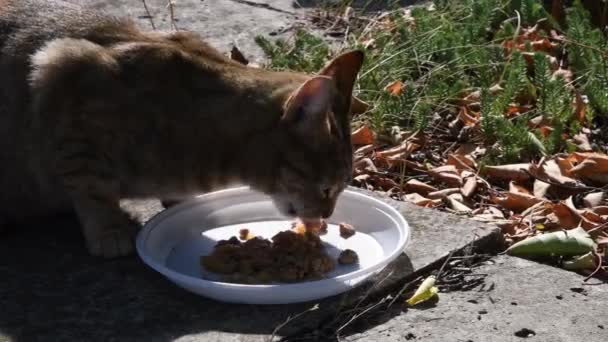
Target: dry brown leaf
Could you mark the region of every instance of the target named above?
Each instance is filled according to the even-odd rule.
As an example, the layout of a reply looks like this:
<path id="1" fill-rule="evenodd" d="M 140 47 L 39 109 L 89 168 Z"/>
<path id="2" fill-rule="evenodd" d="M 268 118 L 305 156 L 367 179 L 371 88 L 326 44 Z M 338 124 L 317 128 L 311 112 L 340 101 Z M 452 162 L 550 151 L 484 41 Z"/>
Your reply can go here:
<path id="1" fill-rule="evenodd" d="M 458 155 L 453 153 L 448 155 L 446 164 L 455 166 L 460 171 L 466 170 L 473 171 L 478 167 L 475 161 L 471 156 L 467 155 Z"/>
<path id="2" fill-rule="evenodd" d="M 505 180 L 512 181 L 523 182 L 529 179 L 530 175 L 528 172 L 530 167 L 530 163 L 523 163 L 519 164 L 513 164 L 494 166 L 488 166 L 484 167 L 483 172 L 487 177 L 498 180 Z"/>
<path id="3" fill-rule="evenodd" d="M 463 196 L 468 198 L 472 196 L 475 192 L 477 189 L 478 184 L 477 179 L 477 177 L 473 174 L 467 176 L 463 176 L 464 181 L 464 185 L 460 189 Z"/>
<path id="4" fill-rule="evenodd" d="M 587 179 L 598 183 L 604 184 L 608 184 L 608 156 L 603 154 L 594 153 L 589 155 L 579 164 L 573 167 L 570 171 L 571 174 L 580 179 L 581 178 Z M 577 155 L 577 153 L 573 153 L 573 155 Z"/>
<path id="5" fill-rule="evenodd" d="M 598 206 L 601 204 L 604 197 L 604 193 L 602 192 L 593 192 L 595 193 L 590 193 L 583 197 L 583 202 L 587 208 L 593 208 Z"/>
<path id="6" fill-rule="evenodd" d="M 599 215 L 604 216 L 608 216 L 608 206 L 597 206 L 592 209 L 593 212 Z"/>
<path id="7" fill-rule="evenodd" d="M 455 193 L 448 195 L 446 198 L 446 200 L 451 199 L 458 201 L 462 203 L 464 203 L 464 198 L 461 193 Z"/>
<path id="8" fill-rule="evenodd" d="M 394 188 L 400 188 L 399 184 L 396 183 L 393 179 L 385 177 L 374 177 L 374 182 L 376 186 L 382 189 L 387 191 Z"/>
<path id="9" fill-rule="evenodd" d="M 488 221 L 492 220 L 494 221 L 499 220 L 503 220 L 506 218 L 505 217 L 502 211 L 501 212 L 498 208 L 491 206 L 486 206 L 488 207 L 484 207 L 473 210 L 472 214 L 477 218 L 480 220 Z"/>
<path id="10" fill-rule="evenodd" d="M 455 166 L 451 165 L 446 165 L 438 167 L 428 171 L 428 174 L 436 180 L 444 183 L 450 186 L 457 187 L 462 187 L 463 183 L 458 171 Z"/>
<path id="11" fill-rule="evenodd" d="M 351 143 L 354 145 L 366 145 L 373 144 L 374 142 L 374 134 L 372 130 L 366 125 L 364 125 L 352 132 L 351 137 Z"/>
<path id="12" fill-rule="evenodd" d="M 362 156 L 367 155 L 374 151 L 375 147 L 373 144 L 369 144 L 369 145 L 362 146 L 355 150 L 354 155 L 357 156 Z"/>
<path id="13" fill-rule="evenodd" d="M 511 181 L 509 184 L 509 192 L 512 193 L 518 194 L 531 195 L 531 193 L 529 190 L 522 186 L 515 184 L 515 182 Z"/>
<path id="14" fill-rule="evenodd" d="M 584 152 L 588 152 L 592 151 L 592 147 L 589 141 L 589 139 L 587 135 L 583 133 L 579 133 L 579 134 L 574 135 L 572 139 L 575 144 L 576 144 L 578 152 L 579 151 Z"/>
<path id="15" fill-rule="evenodd" d="M 551 186 L 550 184 L 543 182 L 539 180 L 535 180 L 533 186 L 533 193 L 535 197 L 543 199 L 546 198 L 547 193 L 549 190 Z"/>
<path id="16" fill-rule="evenodd" d="M 481 91 L 479 90 L 475 90 L 463 98 L 464 102 L 468 104 L 470 103 L 479 102 L 481 98 Z"/>
<path id="17" fill-rule="evenodd" d="M 478 115 L 472 114 L 470 114 L 466 106 L 462 106 L 460 110 L 458 116 L 461 121 L 467 126 L 468 126 L 472 127 L 477 125 L 479 121 L 479 119 Z"/>
<path id="18" fill-rule="evenodd" d="M 556 158 L 554 161 L 554 159 L 543 162 L 537 165 L 533 163 L 530 167 L 530 172 L 535 178 L 548 181 L 553 184 L 575 187 L 581 184 L 573 178 L 569 177 L 571 165 L 565 158 Z"/>
<path id="19" fill-rule="evenodd" d="M 433 199 L 426 198 L 417 193 L 413 193 L 409 194 L 405 194 L 404 199 L 415 204 L 419 206 L 430 208 L 436 207 L 440 205 L 441 205 L 442 201 L 438 199 L 433 200 Z"/>
<path id="20" fill-rule="evenodd" d="M 473 158 L 472 156 L 476 151 L 478 147 L 474 144 L 470 143 L 465 143 L 461 145 L 455 150 L 454 154 L 460 156 L 471 156 L 471 158 Z"/>
<path id="21" fill-rule="evenodd" d="M 398 146 L 383 151 L 375 152 L 376 157 L 382 159 L 386 159 L 389 157 L 396 155 L 405 155 L 405 158 L 420 148 L 420 145 L 415 143 L 411 139 L 407 139 Z"/>
<path id="22" fill-rule="evenodd" d="M 605 221 L 602 217 L 602 216 L 597 214 L 594 212 L 590 210 L 584 210 L 581 214 L 582 217 L 587 220 L 593 223 L 598 224 L 604 223 Z"/>
<path id="23" fill-rule="evenodd" d="M 397 80 L 393 82 L 392 82 L 385 87 L 385 90 L 389 92 L 391 94 L 395 96 L 398 96 L 402 94 L 405 89 L 405 84 L 401 81 Z"/>
<path id="24" fill-rule="evenodd" d="M 554 130 L 554 128 L 550 126 L 546 126 L 544 125 L 537 128 L 542 137 L 547 138 L 551 135 Z"/>
<path id="25" fill-rule="evenodd" d="M 428 198 L 435 199 L 443 199 L 452 194 L 461 192 L 459 188 L 448 188 L 441 190 L 437 191 L 428 193 Z"/>
<path id="26" fill-rule="evenodd" d="M 581 222 L 582 217 L 577 211 L 562 201 L 558 203 L 553 206 L 554 213 L 559 221 L 560 226 L 566 229 L 577 228 Z"/>
<path id="27" fill-rule="evenodd" d="M 556 43 L 551 42 L 549 39 L 545 38 L 541 38 L 532 42 L 531 43 L 532 48 L 537 51 L 542 51 L 550 53 L 551 52 L 558 47 L 560 46 Z"/>
<path id="28" fill-rule="evenodd" d="M 493 194 L 490 197 L 490 201 L 503 207 L 516 212 L 521 212 L 534 205 L 538 203 L 544 201 L 531 195 L 518 193 L 502 192 L 503 193 Z"/>
<path id="29" fill-rule="evenodd" d="M 438 189 L 433 186 L 419 181 L 415 179 L 412 179 L 405 183 L 403 187 L 404 191 L 409 193 L 413 192 L 418 193 L 424 195 L 426 195 L 431 192 L 437 191 Z"/>
<path id="30" fill-rule="evenodd" d="M 362 158 L 354 163 L 353 166 L 354 169 L 360 171 L 374 172 L 378 172 L 378 169 L 370 158 Z"/>
<path id="31" fill-rule="evenodd" d="M 473 210 L 467 206 L 456 198 L 452 196 L 448 196 L 447 198 L 448 206 L 452 209 L 459 212 L 470 212 Z"/>

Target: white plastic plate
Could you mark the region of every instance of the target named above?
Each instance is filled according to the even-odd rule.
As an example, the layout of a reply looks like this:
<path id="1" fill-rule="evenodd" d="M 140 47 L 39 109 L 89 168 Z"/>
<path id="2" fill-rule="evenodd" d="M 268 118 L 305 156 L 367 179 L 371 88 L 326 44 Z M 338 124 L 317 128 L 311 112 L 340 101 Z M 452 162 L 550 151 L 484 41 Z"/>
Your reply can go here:
<path id="1" fill-rule="evenodd" d="M 338 266 L 325 279 L 287 284 L 252 285 L 221 282 L 218 276 L 203 269 L 199 262 L 200 256 L 210 254 L 217 241 L 235 236 L 241 228 L 247 228 L 255 235 L 270 238 L 280 231 L 288 229 L 293 221 L 280 215 L 268 196 L 243 187 L 206 194 L 163 211 L 151 219 L 139 233 L 136 244 L 137 252 L 145 263 L 182 288 L 203 296 L 226 302 L 253 304 L 283 304 L 310 301 L 342 293 L 358 285 L 382 269 L 401 254 L 411 236 L 409 226 L 398 211 L 381 201 L 354 191 L 347 190 L 339 197 L 334 214 L 328 220 L 328 234 L 321 236 L 331 255 L 336 258 L 342 249 L 353 249 L 359 256 L 359 265 Z M 356 228 L 356 234 L 348 239 L 340 238 L 337 225 L 341 222 L 348 222 Z"/>

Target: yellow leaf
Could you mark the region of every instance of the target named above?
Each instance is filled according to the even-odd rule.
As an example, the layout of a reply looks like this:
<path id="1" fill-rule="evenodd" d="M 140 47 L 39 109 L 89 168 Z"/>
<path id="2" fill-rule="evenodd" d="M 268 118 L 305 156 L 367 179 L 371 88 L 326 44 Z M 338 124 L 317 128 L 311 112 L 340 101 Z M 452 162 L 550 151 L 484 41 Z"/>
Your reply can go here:
<path id="1" fill-rule="evenodd" d="M 438 291 L 437 287 L 435 285 L 436 280 L 435 276 L 429 276 L 424 280 L 412 296 L 406 301 L 408 305 L 412 306 L 425 301 L 437 295 Z"/>

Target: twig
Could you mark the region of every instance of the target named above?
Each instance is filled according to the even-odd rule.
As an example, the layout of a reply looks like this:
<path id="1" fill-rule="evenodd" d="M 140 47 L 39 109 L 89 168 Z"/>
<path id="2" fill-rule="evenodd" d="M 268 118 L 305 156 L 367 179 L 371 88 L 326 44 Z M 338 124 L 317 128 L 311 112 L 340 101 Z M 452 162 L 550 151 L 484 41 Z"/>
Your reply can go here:
<path id="1" fill-rule="evenodd" d="M 598 262 L 598 265 L 594 271 L 583 280 L 583 282 L 586 282 L 598 273 L 602 268 L 602 258 L 599 254 L 595 253 L 592 254 L 597 258 Z"/>
<path id="2" fill-rule="evenodd" d="M 521 26 L 522 22 L 521 17 L 519 11 L 515 10 L 515 13 L 517 17 L 517 26 L 514 32 L 513 37 L 513 41 L 516 42 L 521 30 Z M 504 66 L 503 72 L 502 73 L 497 84 L 500 84 L 504 78 L 511 62 L 513 54 L 510 54 Z"/>
<path id="3" fill-rule="evenodd" d="M 173 30 L 177 31 L 179 30 L 176 24 L 175 19 L 175 15 L 174 11 L 175 1 L 177 0 L 169 0 L 167 6 L 168 10 L 169 8 L 170 16 L 171 26 Z"/>
<path id="4" fill-rule="evenodd" d="M 446 259 L 437 273 L 436 276 L 437 279 L 440 279 L 440 277 L 445 267 L 452 258 L 454 251 L 451 251 Z"/>
<path id="5" fill-rule="evenodd" d="M 588 234 L 595 233 L 596 231 L 600 231 L 608 227 L 608 222 L 606 223 L 604 223 L 587 231 Z"/>
<path id="6" fill-rule="evenodd" d="M 358 314 L 356 314 L 348 321 L 340 327 L 337 329 L 336 334 L 339 340 L 339 333 L 346 327 L 354 321 L 360 317 L 364 315 L 378 306 L 386 302 L 387 298 L 387 297 L 383 298 L 383 299 L 367 308 Z"/>
<path id="7" fill-rule="evenodd" d="M 395 302 L 395 301 L 399 299 L 402 295 L 412 284 L 422 280 L 422 276 L 420 276 L 416 278 L 405 284 L 404 285 L 394 297 L 388 305 L 388 307 L 392 306 Z"/>
<path id="8" fill-rule="evenodd" d="M 143 4 L 145 10 L 147 14 L 147 16 L 150 22 L 151 26 L 153 30 L 156 30 L 155 23 L 154 25 L 153 17 L 150 12 L 146 2 L 146 0 L 141 0 Z"/>
<path id="9" fill-rule="evenodd" d="M 294 316 L 290 316 L 282 323 L 275 327 L 268 341 L 271 342 L 273 341 L 276 335 L 279 331 L 281 329 L 292 321 L 297 319 L 302 316 L 310 312 L 315 311 L 319 309 L 319 305 L 315 303 L 315 305 L 302 312 L 299 313 Z"/>

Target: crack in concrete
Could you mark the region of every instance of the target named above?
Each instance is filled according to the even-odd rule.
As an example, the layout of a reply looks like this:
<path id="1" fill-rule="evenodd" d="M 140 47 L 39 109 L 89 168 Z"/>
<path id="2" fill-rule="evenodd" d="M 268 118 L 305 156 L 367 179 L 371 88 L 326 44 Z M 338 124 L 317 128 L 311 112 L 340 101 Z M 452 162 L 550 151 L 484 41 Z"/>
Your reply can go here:
<path id="1" fill-rule="evenodd" d="M 231 1 L 250 6 L 269 10 L 287 14 L 291 15 L 295 15 L 295 13 L 277 8 L 272 6 L 268 4 L 255 2 L 254 1 L 244 0 L 231 0 Z"/>

